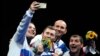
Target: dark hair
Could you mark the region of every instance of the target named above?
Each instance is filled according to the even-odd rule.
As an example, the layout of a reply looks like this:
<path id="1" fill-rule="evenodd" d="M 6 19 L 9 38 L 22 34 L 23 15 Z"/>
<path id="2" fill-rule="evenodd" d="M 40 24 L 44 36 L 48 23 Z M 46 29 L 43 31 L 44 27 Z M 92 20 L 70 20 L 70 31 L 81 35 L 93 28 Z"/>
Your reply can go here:
<path id="1" fill-rule="evenodd" d="M 74 34 L 73 36 L 72 34 L 70 38 L 73 37 L 75 38 L 78 37 L 80 38 L 80 42 L 83 43 L 84 43 L 83 40 L 82 36 L 78 35 L 79 34 Z"/>
<path id="2" fill-rule="evenodd" d="M 54 30 L 55 30 L 53 26 L 48 26 L 45 28 L 48 28 Z"/>

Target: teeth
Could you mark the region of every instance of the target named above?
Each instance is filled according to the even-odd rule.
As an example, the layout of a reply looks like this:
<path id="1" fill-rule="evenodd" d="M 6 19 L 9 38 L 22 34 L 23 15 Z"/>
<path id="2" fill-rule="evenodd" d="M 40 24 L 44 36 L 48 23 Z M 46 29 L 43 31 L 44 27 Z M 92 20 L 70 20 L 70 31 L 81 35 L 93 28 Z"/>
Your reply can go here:
<path id="1" fill-rule="evenodd" d="M 73 47 L 71 48 L 75 48 L 77 47 Z"/>

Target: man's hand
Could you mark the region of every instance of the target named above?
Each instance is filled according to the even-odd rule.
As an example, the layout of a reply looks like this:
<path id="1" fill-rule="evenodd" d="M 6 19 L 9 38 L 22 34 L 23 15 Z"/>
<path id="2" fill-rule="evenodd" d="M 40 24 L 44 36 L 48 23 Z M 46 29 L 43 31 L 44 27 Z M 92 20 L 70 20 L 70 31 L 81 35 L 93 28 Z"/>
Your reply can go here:
<path id="1" fill-rule="evenodd" d="M 38 10 L 39 6 L 39 2 L 33 1 L 32 4 L 31 4 L 29 9 L 31 9 L 33 11 Z"/>

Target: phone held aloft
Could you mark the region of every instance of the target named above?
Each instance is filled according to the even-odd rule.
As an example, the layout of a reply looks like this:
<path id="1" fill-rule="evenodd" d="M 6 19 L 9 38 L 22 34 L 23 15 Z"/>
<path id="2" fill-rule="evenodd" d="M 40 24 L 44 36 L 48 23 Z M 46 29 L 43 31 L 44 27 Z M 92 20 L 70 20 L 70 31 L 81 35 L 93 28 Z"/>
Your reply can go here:
<path id="1" fill-rule="evenodd" d="M 39 3 L 39 8 L 42 9 L 46 9 L 47 7 L 47 3 Z"/>

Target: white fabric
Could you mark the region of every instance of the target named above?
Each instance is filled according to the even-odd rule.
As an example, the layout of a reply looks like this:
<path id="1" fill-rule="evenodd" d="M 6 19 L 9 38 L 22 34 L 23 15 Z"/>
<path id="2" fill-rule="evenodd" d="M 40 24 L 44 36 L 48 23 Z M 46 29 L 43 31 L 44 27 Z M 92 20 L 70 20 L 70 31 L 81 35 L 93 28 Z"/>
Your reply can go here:
<path id="1" fill-rule="evenodd" d="M 70 56 L 69 51 L 68 51 L 66 52 L 65 52 L 63 56 Z"/>
<path id="2" fill-rule="evenodd" d="M 40 42 L 41 44 L 42 39 L 42 35 L 37 35 L 31 40 L 30 45 L 34 46 L 32 47 L 37 47 Z"/>

